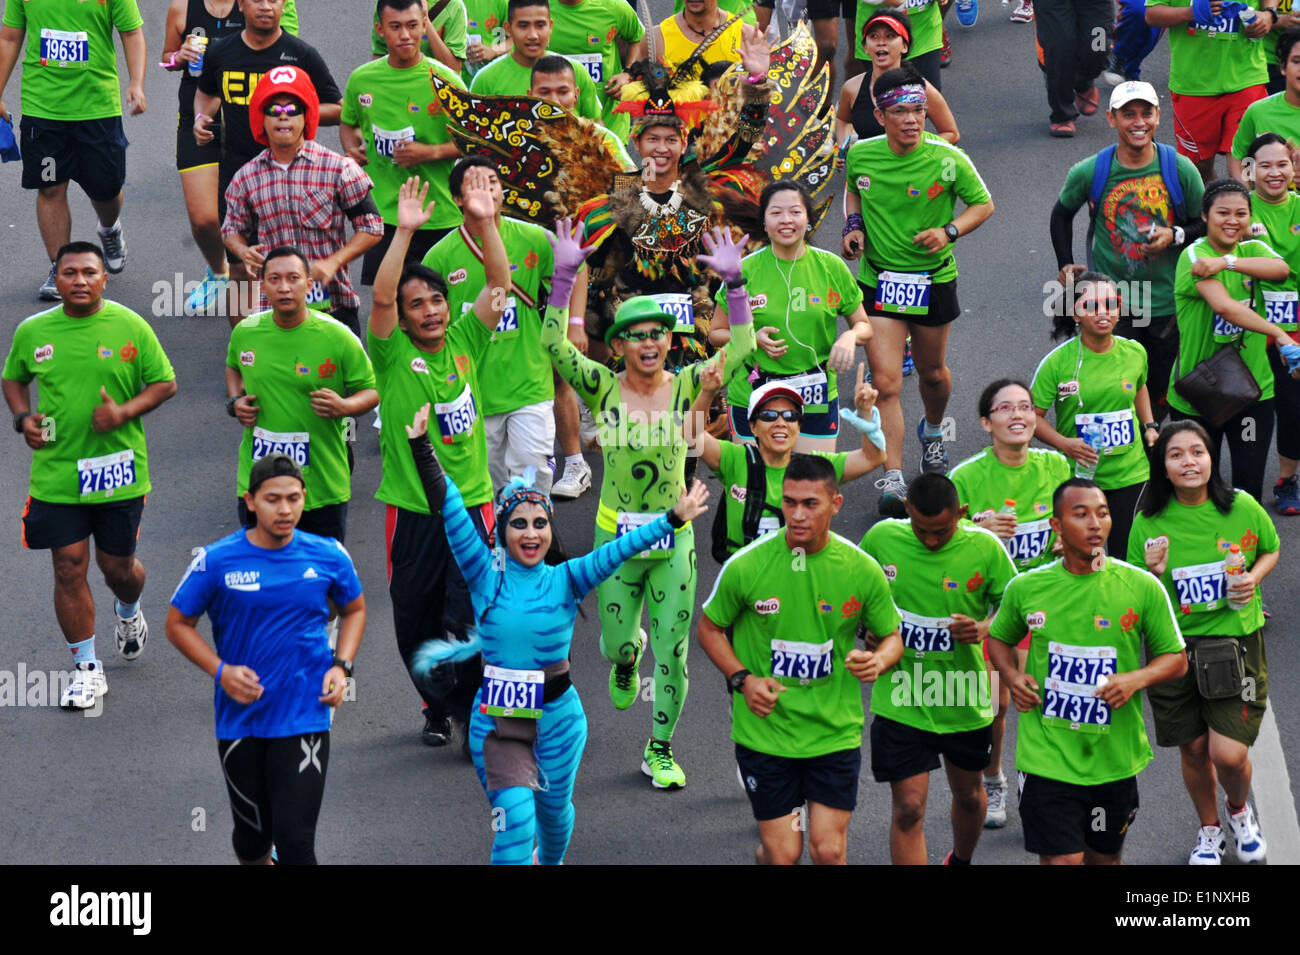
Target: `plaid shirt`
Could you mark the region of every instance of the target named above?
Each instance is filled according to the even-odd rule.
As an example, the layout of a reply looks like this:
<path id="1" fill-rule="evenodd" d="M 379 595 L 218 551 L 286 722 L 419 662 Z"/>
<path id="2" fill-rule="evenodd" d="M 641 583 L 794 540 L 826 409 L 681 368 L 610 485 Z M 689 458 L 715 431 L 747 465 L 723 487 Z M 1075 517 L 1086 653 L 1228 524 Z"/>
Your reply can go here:
<path id="1" fill-rule="evenodd" d="M 227 213 L 222 229 L 223 237 L 238 233 L 248 244 L 260 243 L 263 253 L 279 245 L 294 245 L 315 262 L 338 252 L 346 243 L 345 212 L 365 200 L 374 184 L 351 158 L 341 156 L 311 140 L 306 140 L 286 171 L 274 163 L 270 149 L 263 150 L 237 172 L 226 191 Z M 358 308 L 361 302 L 352 284 L 347 267 L 340 268 L 325 290 L 333 306 Z M 363 214 L 352 219 L 354 230 L 383 236 L 383 222 L 378 212 Z M 259 300 L 261 309 L 270 307 L 264 293 Z M 313 283 L 313 296 L 319 296 L 322 290 Z"/>

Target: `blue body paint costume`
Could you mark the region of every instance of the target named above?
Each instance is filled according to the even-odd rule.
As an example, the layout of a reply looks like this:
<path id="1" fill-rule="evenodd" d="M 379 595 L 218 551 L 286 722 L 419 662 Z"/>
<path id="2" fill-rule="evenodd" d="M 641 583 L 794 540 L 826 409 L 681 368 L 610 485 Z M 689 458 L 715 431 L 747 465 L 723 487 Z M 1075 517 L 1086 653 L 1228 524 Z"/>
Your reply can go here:
<path id="1" fill-rule="evenodd" d="M 484 663 L 514 669 L 540 669 L 568 658 L 578 606 L 585 595 L 626 561 L 666 535 L 671 528 L 665 515 L 581 557 L 556 565 L 523 566 L 505 554 L 495 555 L 475 532 L 457 488 L 448 476 L 441 510 L 450 547 L 469 585 Z M 483 740 L 495 726 L 493 718 L 479 711 L 481 689 L 474 699 L 469 730 L 469 744 L 476 771 L 492 805 L 494 837 L 492 864 L 529 864 L 535 839 L 541 864 L 561 864 L 574 828 L 573 787 L 587 736 L 587 722 L 576 687 L 571 686 L 556 699 L 543 704 L 535 747 L 541 787 L 535 791 L 521 785 L 489 791 L 483 759 Z M 417 449 L 417 466 L 424 470 Z"/>

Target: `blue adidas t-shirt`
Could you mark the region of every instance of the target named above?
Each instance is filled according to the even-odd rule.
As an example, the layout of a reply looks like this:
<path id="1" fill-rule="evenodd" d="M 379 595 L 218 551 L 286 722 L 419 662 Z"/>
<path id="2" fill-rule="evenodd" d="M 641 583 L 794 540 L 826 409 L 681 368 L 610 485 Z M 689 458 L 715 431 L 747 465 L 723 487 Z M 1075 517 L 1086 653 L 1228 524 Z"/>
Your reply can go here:
<path id="1" fill-rule="evenodd" d="M 333 659 L 326 632 L 329 610 L 327 597 L 341 608 L 361 595 L 362 587 L 349 555 L 338 541 L 297 530 L 285 548 L 270 550 L 251 545 L 243 528 L 197 553 L 172 597 L 171 604 L 188 617 L 209 614 L 216 650 L 226 664 L 251 667 L 264 687 L 262 697 L 250 704 L 239 704 L 217 685 L 214 695 L 216 738 L 223 741 L 247 737 L 276 738 L 329 730 L 329 707 L 319 701 L 322 680 Z"/>

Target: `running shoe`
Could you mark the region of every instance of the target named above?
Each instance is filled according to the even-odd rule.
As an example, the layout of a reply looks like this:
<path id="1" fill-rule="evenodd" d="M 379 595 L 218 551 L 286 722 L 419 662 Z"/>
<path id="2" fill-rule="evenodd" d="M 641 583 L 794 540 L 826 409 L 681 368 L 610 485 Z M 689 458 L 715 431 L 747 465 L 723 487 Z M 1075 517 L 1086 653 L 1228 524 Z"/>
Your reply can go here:
<path id="1" fill-rule="evenodd" d="M 138 610 L 134 616 L 124 619 L 116 614 L 115 633 L 115 639 L 118 653 L 125 660 L 135 660 L 142 654 L 147 641 L 149 630 L 142 611 Z"/>
<path id="2" fill-rule="evenodd" d="M 626 710 L 635 702 L 640 685 L 638 669 L 639 661 L 645 646 L 646 638 L 644 629 L 638 631 L 638 644 L 633 661 L 628 664 L 616 664 L 611 667 L 609 682 L 609 688 L 611 700 L 617 709 Z"/>
<path id="3" fill-rule="evenodd" d="M 1007 817 L 1006 801 L 1008 785 L 1004 773 L 995 778 L 984 777 L 983 782 L 987 797 L 987 804 L 986 817 L 984 824 L 984 828 L 1001 828 L 1006 825 Z"/>
<path id="4" fill-rule="evenodd" d="M 61 696 L 60 706 L 65 709 L 90 709 L 95 705 L 97 698 L 106 694 L 107 690 L 106 678 L 100 661 L 77 664 L 71 681 Z"/>
<path id="5" fill-rule="evenodd" d="M 1011 13 L 1009 17 L 1011 22 L 1024 23 L 1028 23 L 1034 21 L 1034 13 L 1032 0 L 1020 0 L 1019 4 Z"/>
<path id="6" fill-rule="evenodd" d="M 940 64 L 941 68 L 947 68 L 952 63 L 952 48 L 945 28 L 942 33 L 942 45 L 940 53 Z"/>
<path id="7" fill-rule="evenodd" d="M 879 515 L 886 517 L 902 518 L 906 516 L 905 500 L 907 484 L 905 480 L 900 477 L 892 477 L 888 476 L 875 481 L 876 488 L 882 491 L 878 507 Z"/>
<path id="8" fill-rule="evenodd" d="M 1068 120 L 1067 121 L 1056 123 L 1051 123 L 1049 127 L 1050 135 L 1057 138 L 1071 138 L 1075 136 L 1076 131 L 1075 122 Z"/>
<path id="9" fill-rule="evenodd" d="M 98 231 L 107 271 L 112 274 L 118 274 L 123 271 L 127 252 L 124 241 L 120 222 L 107 231 L 101 227 Z"/>
<path id="10" fill-rule="evenodd" d="M 46 301 L 60 301 L 61 297 L 56 284 L 56 265 L 52 262 L 47 278 L 39 289 L 38 294 L 39 300 Z"/>
<path id="11" fill-rule="evenodd" d="M 1218 826 L 1202 826 L 1199 831 L 1197 842 L 1190 855 L 1188 864 L 1196 866 L 1221 865 L 1221 861 L 1226 849 L 1226 840 L 1222 829 Z"/>
<path id="12" fill-rule="evenodd" d="M 1075 104 L 1080 113 L 1085 116 L 1090 116 L 1095 114 L 1099 108 L 1100 96 L 1099 91 L 1095 85 L 1090 87 L 1085 91 L 1081 93 L 1076 92 L 1075 97 Z"/>
<path id="13" fill-rule="evenodd" d="M 914 372 L 914 361 L 912 351 L 910 335 L 905 342 L 905 351 L 902 366 L 902 377 L 908 377 Z"/>
<path id="14" fill-rule="evenodd" d="M 642 772 L 651 778 L 654 788 L 661 789 L 682 788 L 687 784 L 683 770 L 673 757 L 670 743 L 651 739 L 648 743 L 643 755 Z"/>
<path id="15" fill-rule="evenodd" d="M 1249 863 L 1265 861 L 1267 845 L 1254 816 L 1253 811 L 1248 803 L 1238 813 L 1228 815 L 1228 826 L 1232 833 L 1236 855 L 1240 861 Z"/>
<path id="16" fill-rule="evenodd" d="M 202 314 L 208 312 L 228 283 L 229 279 L 229 273 L 215 274 L 210 267 L 206 269 L 204 279 L 194 288 L 186 299 L 185 308 L 185 315 Z"/>
<path id="17" fill-rule="evenodd" d="M 949 468 L 949 459 L 946 448 L 946 444 L 942 436 L 931 436 L 926 434 L 926 421 L 924 414 L 917 427 L 917 434 L 923 449 L 920 467 L 921 473 L 931 473 L 946 474 Z"/>
<path id="18" fill-rule="evenodd" d="M 591 487 L 592 479 L 592 470 L 585 460 L 573 462 L 567 462 L 562 477 L 552 485 L 551 493 L 553 498 L 576 499 Z"/>
<path id="19" fill-rule="evenodd" d="M 1135 78 L 1129 75 L 1127 70 L 1118 60 L 1112 51 L 1108 56 L 1108 62 L 1101 75 L 1102 79 L 1111 86 L 1117 86 L 1129 79 Z"/>
<path id="20" fill-rule="evenodd" d="M 1275 506 L 1280 515 L 1293 516 L 1300 514 L 1300 482 L 1295 474 L 1287 478 L 1279 478 L 1273 490 L 1276 499 Z"/>
<path id="21" fill-rule="evenodd" d="M 590 408 L 583 402 L 579 402 L 580 422 L 580 438 L 583 448 L 599 447 L 599 432 Z"/>
<path id="22" fill-rule="evenodd" d="M 956 0 L 955 6 L 956 10 L 956 14 L 959 24 L 967 28 L 973 27 L 978 20 L 979 10 L 978 0 Z"/>
<path id="23" fill-rule="evenodd" d="M 435 720 L 425 709 L 425 724 L 422 730 L 422 741 L 427 745 L 434 747 L 441 747 L 446 745 L 451 741 L 453 733 L 452 721 L 450 717 L 443 717 Z"/>

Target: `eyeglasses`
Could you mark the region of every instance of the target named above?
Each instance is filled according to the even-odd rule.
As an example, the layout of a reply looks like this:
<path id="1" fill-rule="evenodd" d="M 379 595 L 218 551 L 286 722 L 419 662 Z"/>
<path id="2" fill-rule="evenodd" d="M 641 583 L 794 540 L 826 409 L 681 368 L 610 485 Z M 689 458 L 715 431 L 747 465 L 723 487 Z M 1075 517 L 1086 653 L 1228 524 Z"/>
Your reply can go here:
<path id="1" fill-rule="evenodd" d="M 768 423 L 774 422 L 780 418 L 788 422 L 797 422 L 801 420 L 802 416 L 802 412 L 791 409 L 784 409 L 780 410 L 772 409 L 762 409 L 756 413 L 756 419 Z"/>
<path id="2" fill-rule="evenodd" d="M 525 530 L 529 527 L 529 523 L 528 519 L 521 517 L 514 517 L 509 520 L 508 525 L 517 530 Z M 549 526 L 549 519 L 540 516 L 533 519 L 532 525 L 535 530 L 542 530 Z"/>
<path id="3" fill-rule="evenodd" d="M 280 104 L 276 103 L 269 103 L 265 104 L 262 111 L 265 116 L 282 117 L 294 117 L 306 114 L 305 106 L 299 103 L 293 102 Z"/>
<path id="4" fill-rule="evenodd" d="M 999 414 L 1010 414 L 1014 412 L 1019 412 L 1023 414 L 1030 414 L 1034 412 L 1034 408 L 1032 404 L 1028 402 L 1013 403 L 1007 402 L 996 405 L 992 410 L 992 413 Z"/>
<path id="5" fill-rule="evenodd" d="M 655 341 L 660 341 L 670 334 L 667 328 L 662 326 L 658 326 L 652 329 L 635 332 L 628 331 L 623 333 L 620 337 L 627 341 L 635 342 L 639 342 L 649 339 Z"/>
<path id="6" fill-rule="evenodd" d="M 1103 309 L 1108 312 L 1114 312 L 1119 310 L 1120 304 L 1118 297 L 1111 296 L 1101 299 L 1083 300 L 1075 304 L 1074 309 L 1076 313 L 1084 315 L 1093 315 Z"/>

